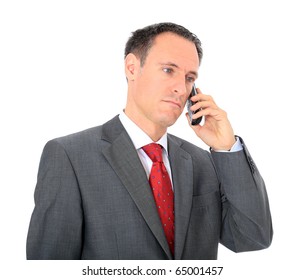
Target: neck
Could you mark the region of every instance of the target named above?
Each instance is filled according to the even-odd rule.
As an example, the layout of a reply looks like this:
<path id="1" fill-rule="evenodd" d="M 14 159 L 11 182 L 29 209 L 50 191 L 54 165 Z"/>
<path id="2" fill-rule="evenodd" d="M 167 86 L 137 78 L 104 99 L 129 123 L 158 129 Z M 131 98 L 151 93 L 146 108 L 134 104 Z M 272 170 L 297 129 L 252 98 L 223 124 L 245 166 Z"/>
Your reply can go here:
<path id="1" fill-rule="evenodd" d="M 143 115 L 139 114 L 136 113 L 136 110 L 130 110 L 127 106 L 124 111 L 127 116 L 142 130 L 152 139 L 152 141 L 156 142 L 166 133 L 167 129 L 167 127 L 165 127 L 159 126 L 154 123 L 148 119 Z"/>

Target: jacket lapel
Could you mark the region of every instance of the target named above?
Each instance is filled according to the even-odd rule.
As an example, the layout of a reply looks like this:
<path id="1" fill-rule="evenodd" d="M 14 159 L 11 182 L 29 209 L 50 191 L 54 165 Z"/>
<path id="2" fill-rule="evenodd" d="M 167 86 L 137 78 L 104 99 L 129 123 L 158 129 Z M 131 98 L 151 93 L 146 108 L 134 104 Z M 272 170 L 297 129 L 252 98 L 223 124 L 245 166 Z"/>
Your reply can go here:
<path id="1" fill-rule="evenodd" d="M 102 139 L 110 142 L 110 145 L 102 150 L 105 157 L 116 173 L 134 201 L 150 229 L 170 259 L 172 258 L 156 207 L 150 186 L 145 173 L 144 169 L 132 142 L 117 116 L 112 120 L 104 125 Z"/>
<path id="2" fill-rule="evenodd" d="M 187 232 L 188 228 L 191 211 L 193 191 L 193 174 L 192 159 L 190 155 L 185 151 L 181 147 L 182 141 L 168 134 L 169 156 L 171 167 L 174 189 L 175 205 L 175 259 L 181 259 L 185 242 Z"/>

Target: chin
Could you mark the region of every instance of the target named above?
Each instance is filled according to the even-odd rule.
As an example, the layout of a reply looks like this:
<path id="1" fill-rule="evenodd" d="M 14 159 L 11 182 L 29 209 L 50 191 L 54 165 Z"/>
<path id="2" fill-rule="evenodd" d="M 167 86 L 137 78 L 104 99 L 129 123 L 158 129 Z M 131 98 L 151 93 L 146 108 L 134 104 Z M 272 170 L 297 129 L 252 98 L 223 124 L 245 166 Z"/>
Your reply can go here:
<path id="1" fill-rule="evenodd" d="M 164 115 L 164 118 L 160 119 L 160 123 L 164 124 L 162 125 L 168 127 L 169 127 L 175 124 L 175 123 L 179 117 L 181 115 L 175 116 L 169 116 L 168 113 L 165 117 Z"/>

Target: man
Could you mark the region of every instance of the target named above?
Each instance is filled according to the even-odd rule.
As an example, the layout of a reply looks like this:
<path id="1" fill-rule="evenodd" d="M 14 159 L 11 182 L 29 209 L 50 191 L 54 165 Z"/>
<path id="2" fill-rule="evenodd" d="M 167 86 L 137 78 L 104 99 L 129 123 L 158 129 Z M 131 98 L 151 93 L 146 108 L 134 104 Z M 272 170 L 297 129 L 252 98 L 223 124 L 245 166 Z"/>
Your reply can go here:
<path id="1" fill-rule="evenodd" d="M 225 112 L 218 107 L 212 98 L 197 90 L 198 94 L 192 98 L 192 111 L 198 111 L 193 118 L 205 117 L 204 125 L 190 126 L 201 140 L 211 147 L 211 154 L 181 139 L 167 133 L 167 128 L 175 123 L 182 112 L 198 74 L 202 51 L 199 39 L 184 27 L 170 23 L 161 23 L 135 31 L 126 44 L 125 55 L 125 71 L 128 83 L 127 103 L 123 113 L 101 126 L 50 141 L 45 147 L 42 155 L 35 194 L 35 206 L 30 225 L 27 242 L 27 259 L 216 259 L 219 242 L 235 252 L 264 249 L 270 245 L 272 237 L 272 227 L 267 195 L 263 181 L 242 139 L 234 136 L 233 130 Z M 154 151 L 160 153 L 157 158 L 153 158 Z"/>

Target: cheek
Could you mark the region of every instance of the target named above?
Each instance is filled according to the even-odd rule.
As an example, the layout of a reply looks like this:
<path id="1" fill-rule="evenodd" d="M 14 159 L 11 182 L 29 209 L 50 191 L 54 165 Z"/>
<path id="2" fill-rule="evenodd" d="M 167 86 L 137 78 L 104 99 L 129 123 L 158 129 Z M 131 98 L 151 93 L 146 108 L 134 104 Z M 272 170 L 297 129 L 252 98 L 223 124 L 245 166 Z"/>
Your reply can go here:
<path id="1" fill-rule="evenodd" d="M 137 99 L 136 102 L 141 108 L 147 112 L 155 111 L 159 108 L 158 107 L 156 96 L 154 93 L 154 92 L 147 90 L 143 89 L 142 88 L 141 93 L 138 94 L 136 98 Z"/>
<path id="2" fill-rule="evenodd" d="M 184 107 L 188 99 L 189 95 L 185 96 L 184 96 L 182 100 L 183 104 L 183 108 Z"/>

